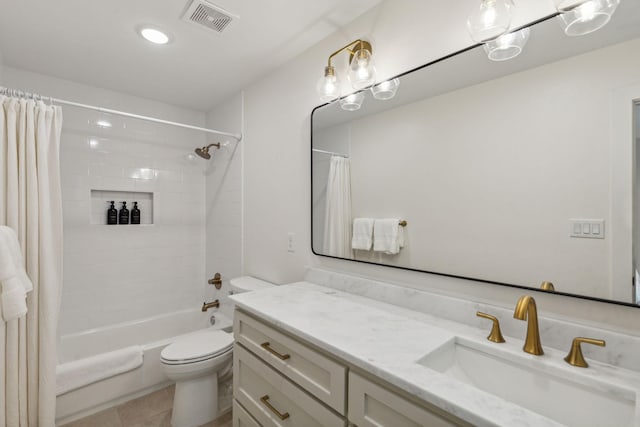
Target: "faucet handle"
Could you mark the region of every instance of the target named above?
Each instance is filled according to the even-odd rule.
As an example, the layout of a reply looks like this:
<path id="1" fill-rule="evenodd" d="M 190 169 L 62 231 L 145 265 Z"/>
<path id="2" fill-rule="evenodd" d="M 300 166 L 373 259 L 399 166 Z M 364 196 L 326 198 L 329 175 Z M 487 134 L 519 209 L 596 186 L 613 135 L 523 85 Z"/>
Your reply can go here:
<path id="1" fill-rule="evenodd" d="M 501 333 L 499 322 L 499 320 L 494 316 L 478 311 L 476 314 L 479 318 L 480 317 L 487 319 L 492 320 L 492 328 L 490 333 L 487 337 L 488 340 L 497 343 L 504 343 L 505 341 Z"/>
<path id="2" fill-rule="evenodd" d="M 585 368 L 588 367 L 588 364 L 584 358 L 581 348 L 581 343 L 584 343 L 596 345 L 604 347 L 607 343 L 603 340 L 581 337 L 575 337 L 572 343 L 572 346 L 570 351 L 564 359 L 568 363 L 573 366 Z"/>

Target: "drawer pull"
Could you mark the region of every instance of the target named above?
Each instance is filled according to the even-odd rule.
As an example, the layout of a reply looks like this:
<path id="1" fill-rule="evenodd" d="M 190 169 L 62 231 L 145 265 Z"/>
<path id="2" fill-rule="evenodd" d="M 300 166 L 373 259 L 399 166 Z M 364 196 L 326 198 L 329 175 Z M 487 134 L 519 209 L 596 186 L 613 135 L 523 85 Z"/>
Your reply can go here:
<path id="1" fill-rule="evenodd" d="M 260 401 L 273 413 L 281 420 L 285 420 L 290 417 L 289 412 L 281 413 L 270 404 L 268 400 L 269 400 L 269 396 L 268 395 L 264 395 L 264 396 L 260 398 Z"/>
<path id="2" fill-rule="evenodd" d="M 261 344 L 261 347 L 277 357 L 281 360 L 286 360 L 290 358 L 290 354 L 281 354 L 270 347 L 270 343 L 269 342 L 265 342 Z"/>

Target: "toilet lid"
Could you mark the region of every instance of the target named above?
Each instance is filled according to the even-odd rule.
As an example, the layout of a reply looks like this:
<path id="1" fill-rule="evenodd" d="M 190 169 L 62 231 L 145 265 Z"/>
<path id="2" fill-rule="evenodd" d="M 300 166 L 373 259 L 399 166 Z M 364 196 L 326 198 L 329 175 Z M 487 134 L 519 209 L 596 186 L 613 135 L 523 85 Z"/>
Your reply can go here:
<path id="1" fill-rule="evenodd" d="M 213 330 L 195 333 L 178 339 L 163 349 L 161 353 L 161 358 L 167 361 L 188 361 L 199 360 L 209 358 L 228 351 L 233 346 L 233 335 L 220 330 Z"/>

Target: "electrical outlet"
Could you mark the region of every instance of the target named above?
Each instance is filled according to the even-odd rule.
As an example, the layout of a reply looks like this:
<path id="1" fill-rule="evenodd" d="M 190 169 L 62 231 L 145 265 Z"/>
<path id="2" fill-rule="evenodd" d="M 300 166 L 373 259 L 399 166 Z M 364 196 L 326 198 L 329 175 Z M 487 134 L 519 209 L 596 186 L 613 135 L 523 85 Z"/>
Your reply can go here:
<path id="1" fill-rule="evenodd" d="M 287 238 L 288 236 L 287 243 L 287 251 L 291 253 L 295 252 L 295 234 L 291 232 L 289 232 Z"/>

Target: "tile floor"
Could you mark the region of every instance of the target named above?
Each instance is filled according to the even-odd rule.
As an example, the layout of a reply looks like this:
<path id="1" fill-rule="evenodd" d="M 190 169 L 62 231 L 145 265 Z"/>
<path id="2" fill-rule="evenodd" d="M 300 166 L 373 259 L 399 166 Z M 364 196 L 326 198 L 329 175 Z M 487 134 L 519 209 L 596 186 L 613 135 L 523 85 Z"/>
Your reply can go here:
<path id="1" fill-rule="evenodd" d="M 174 387 L 171 386 L 130 401 L 120 405 L 103 411 L 77 421 L 66 424 L 62 427 L 171 427 L 170 421 L 173 402 Z M 232 421 L 231 412 L 228 412 L 217 419 L 200 427 L 232 427 Z"/>

